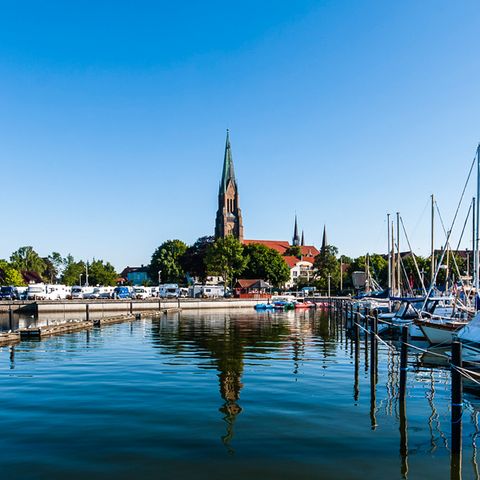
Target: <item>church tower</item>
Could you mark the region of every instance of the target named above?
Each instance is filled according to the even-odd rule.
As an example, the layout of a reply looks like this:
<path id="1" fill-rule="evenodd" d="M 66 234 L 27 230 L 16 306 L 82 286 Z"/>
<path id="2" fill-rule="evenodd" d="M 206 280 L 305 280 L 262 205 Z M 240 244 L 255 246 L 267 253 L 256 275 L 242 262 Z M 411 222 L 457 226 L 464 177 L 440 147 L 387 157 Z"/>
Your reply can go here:
<path id="1" fill-rule="evenodd" d="M 227 130 L 226 142 L 222 176 L 219 189 L 218 200 L 218 208 L 216 217 L 215 232 L 215 238 L 223 238 L 229 235 L 232 235 L 239 240 L 243 242 L 243 223 L 241 211 L 239 207 L 239 197 L 237 184 L 235 178 L 233 162 L 229 137 L 229 131 Z"/>

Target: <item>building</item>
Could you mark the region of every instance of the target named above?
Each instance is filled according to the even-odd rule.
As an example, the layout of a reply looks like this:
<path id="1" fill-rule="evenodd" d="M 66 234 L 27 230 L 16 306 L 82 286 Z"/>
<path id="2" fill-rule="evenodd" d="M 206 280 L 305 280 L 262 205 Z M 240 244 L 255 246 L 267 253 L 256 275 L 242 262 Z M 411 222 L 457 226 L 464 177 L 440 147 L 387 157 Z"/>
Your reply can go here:
<path id="1" fill-rule="evenodd" d="M 278 251 L 283 257 L 290 269 L 290 281 L 286 284 L 286 288 L 293 288 L 299 279 L 306 281 L 311 280 L 315 274 L 314 259 L 320 252 L 314 245 L 305 245 L 305 239 L 303 229 L 300 238 L 297 215 L 295 216 L 293 236 L 291 245 L 288 241 L 278 240 L 244 240 L 243 221 L 239 201 L 238 185 L 235 177 L 233 160 L 228 129 L 227 132 L 225 150 L 222 174 L 218 195 L 218 207 L 215 225 L 215 238 L 223 238 L 231 234 L 244 244 L 260 244 Z M 322 248 L 326 248 L 326 229 L 324 228 Z M 291 251 L 292 247 L 299 249 L 297 257 Z"/>
<path id="2" fill-rule="evenodd" d="M 149 268 L 142 265 L 141 267 L 131 267 L 127 266 L 121 273 L 121 277 L 127 282 L 133 285 L 143 285 L 149 281 Z"/>
<path id="3" fill-rule="evenodd" d="M 229 136 L 229 131 L 227 130 L 222 176 L 219 188 L 218 199 L 218 207 L 215 226 L 215 238 L 223 238 L 229 235 L 232 235 L 241 241 L 243 240 L 243 223 L 241 211 L 239 204 L 238 186 L 235 178 L 233 161 Z"/>

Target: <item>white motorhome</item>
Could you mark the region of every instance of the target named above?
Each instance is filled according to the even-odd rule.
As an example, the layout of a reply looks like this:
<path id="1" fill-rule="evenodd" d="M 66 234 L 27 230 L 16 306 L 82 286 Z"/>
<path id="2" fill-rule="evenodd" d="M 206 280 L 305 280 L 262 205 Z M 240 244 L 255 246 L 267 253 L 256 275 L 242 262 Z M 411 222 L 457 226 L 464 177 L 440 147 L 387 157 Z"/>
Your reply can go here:
<path id="1" fill-rule="evenodd" d="M 178 285 L 179 284 L 165 284 L 159 286 L 159 297 L 162 298 L 178 298 L 179 296 L 180 291 Z"/>
<path id="2" fill-rule="evenodd" d="M 151 295 L 150 289 L 147 287 L 138 286 L 133 288 L 133 298 L 138 299 L 145 299 L 150 297 Z"/>
<path id="3" fill-rule="evenodd" d="M 222 285 L 195 285 L 189 288 L 189 292 L 191 297 L 198 298 L 216 298 L 225 296 L 225 287 Z"/>
<path id="4" fill-rule="evenodd" d="M 70 293 L 70 288 L 64 285 L 50 284 L 45 285 L 46 291 L 46 299 L 51 300 L 65 300 Z"/>
<path id="5" fill-rule="evenodd" d="M 90 293 L 85 293 L 83 298 L 90 299 L 97 299 L 101 298 L 103 299 L 108 298 L 106 299 L 112 298 L 114 289 L 114 287 L 106 286 L 108 287 L 100 286 L 96 286 L 98 287 L 94 287 L 92 292 Z"/>
<path id="6" fill-rule="evenodd" d="M 77 286 L 73 286 L 71 292 L 71 298 L 74 299 L 83 299 L 88 297 L 88 295 L 92 294 L 94 290 L 94 287 L 89 287 L 83 286 L 85 287 Z"/>
<path id="7" fill-rule="evenodd" d="M 40 284 L 32 284 L 28 286 L 27 295 L 27 299 L 30 300 L 45 300 L 46 298 L 46 285 L 42 283 L 38 283 Z"/>

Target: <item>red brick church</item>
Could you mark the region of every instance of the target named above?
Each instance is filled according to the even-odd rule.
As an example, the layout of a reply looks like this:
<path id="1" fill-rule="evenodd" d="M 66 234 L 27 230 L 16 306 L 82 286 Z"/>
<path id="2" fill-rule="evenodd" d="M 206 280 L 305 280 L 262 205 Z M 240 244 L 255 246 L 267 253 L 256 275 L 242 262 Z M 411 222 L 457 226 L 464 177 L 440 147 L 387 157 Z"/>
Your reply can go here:
<path id="1" fill-rule="evenodd" d="M 222 174 L 218 196 L 218 207 L 215 226 L 215 238 L 221 238 L 231 234 L 245 244 L 262 244 L 277 251 L 283 256 L 285 261 L 290 268 L 291 277 L 287 287 L 293 287 L 298 278 L 309 279 L 313 274 L 313 264 L 315 256 L 319 254 L 319 250 L 314 245 L 305 245 L 303 230 L 300 238 L 298 227 L 297 217 L 295 217 L 293 236 L 291 245 L 288 240 L 250 240 L 244 239 L 243 221 L 239 201 L 238 185 L 235 176 L 229 133 L 227 129 L 226 142 Z M 300 257 L 288 255 L 288 250 L 293 246 L 298 246 L 301 253 Z M 327 245 L 326 232 L 324 227 L 322 249 Z"/>

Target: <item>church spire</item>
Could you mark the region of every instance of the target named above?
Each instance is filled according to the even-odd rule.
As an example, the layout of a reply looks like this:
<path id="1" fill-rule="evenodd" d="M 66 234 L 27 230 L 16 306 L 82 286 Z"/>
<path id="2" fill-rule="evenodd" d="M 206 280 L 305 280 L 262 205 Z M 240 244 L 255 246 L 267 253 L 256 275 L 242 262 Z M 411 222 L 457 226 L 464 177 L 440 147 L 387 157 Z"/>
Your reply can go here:
<path id="1" fill-rule="evenodd" d="M 299 246 L 300 244 L 300 238 L 298 232 L 298 225 L 297 220 L 297 216 L 295 213 L 294 231 L 293 235 L 292 244 L 294 246 Z"/>
<path id="2" fill-rule="evenodd" d="M 301 242 L 301 246 L 304 246 L 305 245 L 304 236 L 304 232 L 302 229 Z"/>
<path id="3" fill-rule="evenodd" d="M 228 182 L 231 181 L 236 185 L 234 170 L 233 161 L 229 136 L 229 130 L 227 129 L 226 141 L 222 175 L 220 186 L 220 194 L 224 194 L 227 188 Z"/>
<path id="4" fill-rule="evenodd" d="M 239 204 L 239 198 L 238 189 L 235 177 L 229 135 L 229 131 L 227 130 L 223 167 L 218 196 L 218 207 L 215 225 L 215 238 L 223 238 L 229 235 L 233 236 L 243 242 L 243 223 L 241 211 Z"/>
<path id="5" fill-rule="evenodd" d="M 324 251 L 328 245 L 327 240 L 326 226 L 324 225 L 323 235 L 322 244 L 321 250 Z"/>

